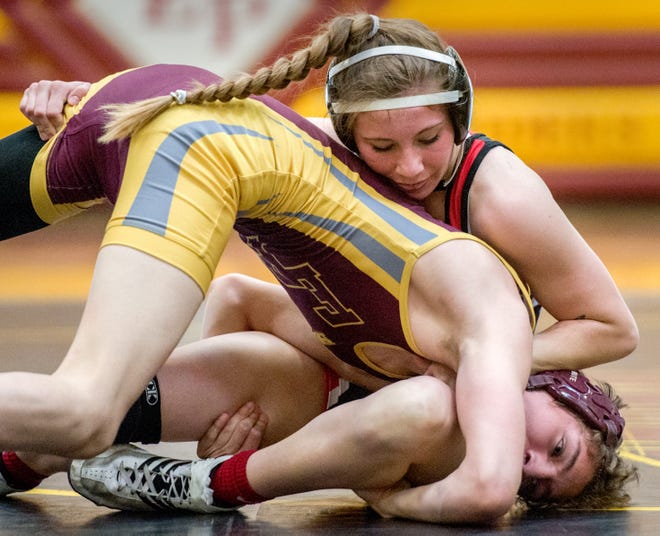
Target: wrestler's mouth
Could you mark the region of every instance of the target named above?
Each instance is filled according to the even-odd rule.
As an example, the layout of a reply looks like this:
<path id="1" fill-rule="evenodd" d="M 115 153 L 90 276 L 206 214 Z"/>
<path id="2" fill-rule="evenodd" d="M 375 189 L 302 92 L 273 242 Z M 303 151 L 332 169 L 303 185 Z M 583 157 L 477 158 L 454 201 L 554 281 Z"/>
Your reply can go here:
<path id="1" fill-rule="evenodd" d="M 400 188 L 409 195 L 413 195 L 420 192 L 420 191 L 425 190 L 429 182 L 428 180 L 424 180 L 413 184 L 399 185 Z"/>
<path id="2" fill-rule="evenodd" d="M 519 489 L 518 495 L 525 499 L 536 501 L 544 500 L 549 498 L 550 490 L 548 485 L 542 481 L 531 477 L 523 477 L 521 485 Z"/>

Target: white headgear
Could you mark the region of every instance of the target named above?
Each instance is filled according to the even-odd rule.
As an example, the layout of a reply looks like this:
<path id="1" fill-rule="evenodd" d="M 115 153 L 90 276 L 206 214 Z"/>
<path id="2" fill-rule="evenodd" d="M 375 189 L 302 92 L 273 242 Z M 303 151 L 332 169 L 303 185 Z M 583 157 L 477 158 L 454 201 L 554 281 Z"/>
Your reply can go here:
<path id="1" fill-rule="evenodd" d="M 452 47 L 448 47 L 444 53 L 418 47 L 392 45 L 371 48 L 356 54 L 338 63 L 331 64 L 327 74 L 325 92 L 326 105 L 330 115 L 393 109 L 440 104 L 449 104 L 449 111 L 455 130 L 455 140 L 457 144 L 463 141 L 467 135 L 470 127 L 472 111 L 472 87 L 471 82 L 459 56 Z M 417 57 L 444 64 L 457 71 L 455 88 L 439 92 L 390 98 L 349 102 L 334 99 L 332 94 L 334 90 L 333 78 L 340 72 L 364 60 L 383 55 L 404 55 Z"/>

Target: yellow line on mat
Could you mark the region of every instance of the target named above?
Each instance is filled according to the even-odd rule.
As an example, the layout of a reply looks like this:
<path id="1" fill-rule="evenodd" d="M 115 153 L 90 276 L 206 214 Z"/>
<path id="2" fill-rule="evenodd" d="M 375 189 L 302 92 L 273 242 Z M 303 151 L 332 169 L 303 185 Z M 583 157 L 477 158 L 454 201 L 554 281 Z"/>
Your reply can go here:
<path id="1" fill-rule="evenodd" d="M 645 464 L 654 467 L 660 467 L 660 460 L 658 460 L 629 452 L 621 452 L 622 457 L 636 462 Z"/>
<path id="2" fill-rule="evenodd" d="M 60 496 L 64 496 L 75 497 L 80 495 L 74 491 L 66 490 L 62 490 L 48 489 L 38 488 L 25 492 L 25 493 L 33 495 L 39 495 Z"/>

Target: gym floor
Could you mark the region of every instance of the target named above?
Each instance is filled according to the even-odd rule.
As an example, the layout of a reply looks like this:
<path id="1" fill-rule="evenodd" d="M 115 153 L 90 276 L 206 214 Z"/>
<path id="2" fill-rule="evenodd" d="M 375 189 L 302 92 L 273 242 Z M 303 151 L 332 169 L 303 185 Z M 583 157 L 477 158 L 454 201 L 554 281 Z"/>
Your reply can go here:
<path id="1" fill-rule="evenodd" d="M 638 349 L 626 359 L 588 371 L 592 377 L 611 382 L 629 405 L 624 411 L 627 424 L 622 452 L 640 469 L 640 483 L 631 488 L 632 504 L 624 510 L 549 512 L 507 519 L 495 527 L 450 528 L 401 520 L 385 520 L 370 512 L 353 493 L 342 490 L 330 490 L 285 497 L 244 508 L 232 515 L 187 515 L 122 513 L 95 506 L 71 491 L 64 474 L 48 478 L 38 489 L 0 499 L 0 534 L 205 534 L 275 535 L 280 534 L 418 534 L 557 534 L 646 535 L 657 534 L 660 517 L 660 394 L 654 379 L 660 370 L 656 354 L 660 341 L 660 204 L 622 203 L 564 203 L 569 217 L 612 272 L 637 320 L 642 337 Z M 65 352 L 79 319 L 105 217 L 105 208 L 34 234 L 0 243 L 0 370 L 53 371 Z M 236 239 L 231 242 L 221 266 L 222 273 L 237 271 L 272 280 L 252 254 Z M 162 444 L 153 450 L 170 456 L 194 457 L 193 444 Z M 198 336 L 198 320 L 187 333 L 186 339 Z"/>

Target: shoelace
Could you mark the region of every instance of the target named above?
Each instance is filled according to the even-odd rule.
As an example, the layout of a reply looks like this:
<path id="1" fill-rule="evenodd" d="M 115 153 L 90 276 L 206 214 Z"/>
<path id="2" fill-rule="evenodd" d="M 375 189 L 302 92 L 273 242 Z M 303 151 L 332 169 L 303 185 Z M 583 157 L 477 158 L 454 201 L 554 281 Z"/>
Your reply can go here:
<path id="1" fill-rule="evenodd" d="M 149 459 L 137 467 L 120 464 L 118 472 L 118 492 L 127 487 L 131 494 L 135 495 L 152 508 L 157 509 L 171 509 L 188 505 L 190 501 L 190 493 L 191 463 L 172 459 L 154 457 Z"/>

